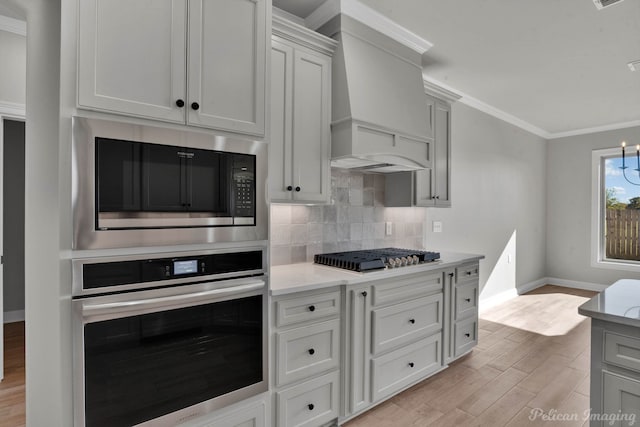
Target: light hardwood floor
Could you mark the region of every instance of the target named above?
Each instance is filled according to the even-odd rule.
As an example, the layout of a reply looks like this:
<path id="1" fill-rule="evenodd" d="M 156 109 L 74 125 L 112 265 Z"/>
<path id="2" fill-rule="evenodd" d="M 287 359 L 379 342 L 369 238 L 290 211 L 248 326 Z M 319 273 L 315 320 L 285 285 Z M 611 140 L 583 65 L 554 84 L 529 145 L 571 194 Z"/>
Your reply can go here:
<path id="1" fill-rule="evenodd" d="M 347 423 L 346 427 L 481 426 L 493 427 L 504 426 L 589 426 L 585 416 L 589 403 L 590 320 L 577 313 L 577 307 L 597 293 L 547 285 L 502 304 L 480 315 L 479 330 L 479 343 L 472 353 L 456 361 L 446 370 L 420 383 Z M 554 421 L 530 418 L 536 408 L 547 414 L 568 414 L 574 421 Z"/>
<path id="2" fill-rule="evenodd" d="M 0 384 L 0 427 L 20 427 L 25 426 L 25 339 L 24 322 L 4 324 L 4 334 L 5 342 L 4 361 L 5 375 L 3 380 Z"/>
<path id="3" fill-rule="evenodd" d="M 584 411 L 589 409 L 589 376 L 590 320 L 577 314 L 577 307 L 596 293 L 547 285 L 480 314 L 479 343 L 472 353 L 457 361 L 444 371 L 428 379 L 347 423 L 347 427 L 367 427 L 482 426 L 491 427 L 506 426 L 588 426 L 584 419 Z M 24 323 L 5 324 L 5 379 L 0 385 L 0 427 L 17 427 L 25 425 Z M 561 414 L 577 414 L 578 420 L 553 422 L 540 419 L 530 420 L 531 411 L 538 407 L 546 413 L 553 410 Z"/>

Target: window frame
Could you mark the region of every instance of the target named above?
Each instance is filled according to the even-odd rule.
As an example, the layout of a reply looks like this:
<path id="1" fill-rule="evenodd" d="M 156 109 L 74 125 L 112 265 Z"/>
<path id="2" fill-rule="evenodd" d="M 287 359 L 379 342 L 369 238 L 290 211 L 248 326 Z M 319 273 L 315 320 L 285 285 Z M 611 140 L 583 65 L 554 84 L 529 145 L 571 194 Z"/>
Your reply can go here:
<path id="1" fill-rule="evenodd" d="M 604 236 L 606 200 L 604 196 L 605 184 L 605 162 L 608 158 L 619 157 L 621 153 L 621 148 L 617 148 L 597 149 L 592 151 L 592 172 L 591 203 L 591 266 L 597 268 L 640 272 L 640 261 L 612 259 L 606 258 L 605 245 L 605 234 Z"/>

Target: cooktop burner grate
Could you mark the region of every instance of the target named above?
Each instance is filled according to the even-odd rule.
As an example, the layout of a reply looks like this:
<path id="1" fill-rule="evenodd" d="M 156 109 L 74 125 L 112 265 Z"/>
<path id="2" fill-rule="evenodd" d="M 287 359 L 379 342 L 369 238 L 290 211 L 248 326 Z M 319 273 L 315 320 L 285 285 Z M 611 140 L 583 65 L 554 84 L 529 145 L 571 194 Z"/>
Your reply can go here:
<path id="1" fill-rule="evenodd" d="M 314 263 L 355 271 L 363 272 L 388 268 L 393 268 L 434 261 L 440 258 L 440 254 L 437 252 L 392 248 L 384 248 L 380 249 L 361 250 L 321 254 L 314 255 Z"/>

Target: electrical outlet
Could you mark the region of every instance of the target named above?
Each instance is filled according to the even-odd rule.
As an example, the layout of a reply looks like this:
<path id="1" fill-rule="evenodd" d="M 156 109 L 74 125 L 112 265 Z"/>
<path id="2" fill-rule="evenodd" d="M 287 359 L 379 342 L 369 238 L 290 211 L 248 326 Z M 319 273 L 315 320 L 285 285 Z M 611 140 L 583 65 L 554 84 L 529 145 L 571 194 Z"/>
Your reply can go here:
<path id="1" fill-rule="evenodd" d="M 392 235 L 392 223 L 391 221 L 387 221 L 385 224 L 385 234 L 388 236 Z"/>
<path id="2" fill-rule="evenodd" d="M 507 260 L 508 264 L 511 264 L 512 262 L 512 255 L 510 254 L 507 255 Z"/>
<path id="3" fill-rule="evenodd" d="M 432 226 L 432 230 L 434 233 L 438 233 L 442 232 L 442 230 L 443 226 L 442 221 L 433 221 Z"/>

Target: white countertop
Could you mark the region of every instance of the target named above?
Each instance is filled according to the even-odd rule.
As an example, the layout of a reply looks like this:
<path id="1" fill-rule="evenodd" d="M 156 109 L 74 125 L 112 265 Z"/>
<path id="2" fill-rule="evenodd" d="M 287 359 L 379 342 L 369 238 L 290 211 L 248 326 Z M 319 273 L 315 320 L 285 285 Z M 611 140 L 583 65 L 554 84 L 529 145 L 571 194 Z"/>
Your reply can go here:
<path id="1" fill-rule="evenodd" d="M 456 266 L 464 263 L 477 261 L 484 258 L 484 255 L 456 253 L 441 253 L 441 257 L 438 261 L 392 269 L 377 270 L 372 272 L 362 273 L 311 263 L 301 263 L 275 266 L 271 266 L 270 281 L 270 287 L 272 295 L 280 295 L 323 288 L 340 285 L 352 285 L 369 281 L 376 280 Z"/>
<path id="2" fill-rule="evenodd" d="M 640 280 L 623 279 L 616 282 L 608 287 L 602 292 L 583 304 L 578 308 L 578 312 L 583 315 L 602 320 L 623 324 L 640 327 Z"/>

